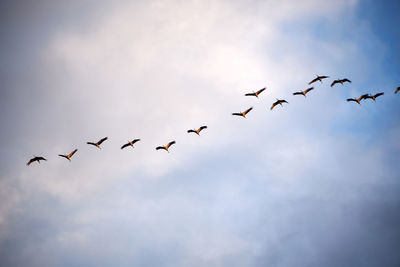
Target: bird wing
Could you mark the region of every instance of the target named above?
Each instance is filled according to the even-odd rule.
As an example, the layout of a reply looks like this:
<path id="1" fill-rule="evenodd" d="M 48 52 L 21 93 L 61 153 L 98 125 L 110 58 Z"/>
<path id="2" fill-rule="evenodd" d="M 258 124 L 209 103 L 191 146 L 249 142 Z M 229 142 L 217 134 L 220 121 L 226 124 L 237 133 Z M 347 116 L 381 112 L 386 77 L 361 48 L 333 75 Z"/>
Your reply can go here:
<path id="1" fill-rule="evenodd" d="M 395 94 L 398 94 L 396 93 L 400 91 L 400 87 L 399 87 L 395 90 Z"/>
<path id="2" fill-rule="evenodd" d="M 48 160 L 43 157 L 36 157 L 37 160 L 43 160 L 47 161 Z"/>
<path id="3" fill-rule="evenodd" d="M 30 159 L 26 165 L 28 166 L 33 162 L 35 161 L 35 158 L 31 159 Z"/>
<path id="4" fill-rule="evenodd" d="M 196 131 L 191 129 L 186 132 L 188 133 L 196 133 Z"/>
<path id="5" fill-rule="evenodd" d="M 363 99 L 366 99 L 370 97 L 369 94 L 364 94 L 360 96 L 359 101 Z"/>
<path id="6" fill-rule="evenodd" d="M 307 89 L 304 91 L 305 94 L 314 89 L 314 87 L 311 87 Z"/>
<path id="7" fill-rule="evenodd" d="M 134 144 L 142 139 L 135 139 L 133 140 L 132 141 L 133 145 Z"/>
<path id="8" fill-rule="evenodd" d="M 99 140 L 97 144 L 100 145 L 100 144 L 108 139 L 108 137 L 104 137 L 106 138 L 101 138 L 103 139 Z"/>
<path id="9" fill-rule="evenodd" d="M 335 80 L 331 83 L 331 87 L 332 87 L 336 84 L 339 83 L 339 80 Z"/>
<path id="10" fill-rule="evenodd" d="M 256 93 L 259 94 L 265 90 L 266 88 L 267 87 L 263 88 L 257 91 Z"/>
<path id="11" fill-rule="evenodd" d="M 87 142 L 87 144 L 91 145 L 96 146 L 96 143 L 91 142 Z"/>
<path id="12" fill-rule="evenodd" d="M 69 158 L 65 155 L 60 154 L 57 156 L 63 157 L 68 159 Z"/>
<path id="13" fill-rule="evenodd" d="M 302 95 L 304 93 L 300 92 L 297 92 L 293 93 L 293 95 Z"/>
<path id="14" fill-rule="evenodd" d="M 68 157 L 72 157 L 77 151 L 77 149 L 75 149 L 75 150 L 71 152 L 68 156 Z"/>
<path id="15" fill-rule="evenodd" d="M 316 78 L 309 82 L 309 84 L 311 84 L 319 80 L 318 76 L 317 78 Z"/>
<path id="16" fill-rule="evenodd" d="M 352 82 L 348 79 L 346 78 L 341 80 L 343 81 L 341 82 L 347 82 L 351 83 Z"/>
<path id="17" fill-rule="evenodd" d="M 380 96 L 385 94 L 383 93 L 385 92 L 380 92 L 382 93 L 378 93 L 374 95 L 375 98 Z"/>
<path id="18" fill-rule="evenodd" d="M 255 96 L 257 94 L 253 93 L 246 93 L 245 96 Z"/>
<path id="19" fill-rule="evenodd" d="M 128 146 L 131 146 L 129 145 L 131 144 L 127 143 L 125 144 L 120 148 L 123 149 Z"/>
<path id="20" fill-rule="evenodd" d="M 166 147 L 167 149 L 172 145 L 176 143 L 175 141 L 172 141 L 168 143 Z"/>
<path id="21" fill-rule="evenodd" d="M 270 110 L 274 110 L 272 109 L 280 102 L 277 101 L 273 103 L 270 109 Z"/>
<path id="22" fill-rule="evenodd" d="M 232 115 L 237 116 L 243 116 L 243 114 L 239 113 L 232 113 Z"/>
<path id="23" fill-rule="evenodd" d="M 324 79 L 329 78 L 329 76 L 319 76 L 320 79 Z"/>
<path id="24" fill-rule="evenodd" d="M 242 113 L 246 114 L 245 115 L 253 109 L 253 107 L 251 107 Z"/>
<path id="25" fill-rule="evenodd" d="M 155 148 L 157 149 L 155 150 L 159 150 L 162 149 L 167 150 L 166 147 L 160 146 L 159 146 Z"/>
<path id="26" fill-rule="evenodd" d="M 202 131 L 202 130 L 207 128 L 207 126 L 202 126 L 199 128 L 199 132 Z"/>
<path id="27" fill-rule="evenodd" d="M 352 98 L 347 99 L 348 102 L 352 101 L 357 102 L 357 100 Z"/>

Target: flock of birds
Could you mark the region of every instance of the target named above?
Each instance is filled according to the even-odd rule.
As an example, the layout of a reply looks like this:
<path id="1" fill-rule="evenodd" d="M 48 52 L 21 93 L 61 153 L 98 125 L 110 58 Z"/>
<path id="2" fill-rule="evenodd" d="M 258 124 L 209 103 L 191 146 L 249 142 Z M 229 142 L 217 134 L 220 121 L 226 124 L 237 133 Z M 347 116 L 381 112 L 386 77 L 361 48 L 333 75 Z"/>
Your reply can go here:
<path id="1" fill-rule="evenodd" d="M 369 94 L 364 94 L 357 98 L 348 98 L 347 101 L 350 102 L 355 102 L 360 104 L 362 100 L 372 99 L 374 101 L 380 96 L 385 94 L 381 92 L 373 95 Z M 332 87 L 337 84 L 352 83 L 349 79 L 346 78 L 342 79 L 338 79 L 333 81 L 330 86 Z M 35 156 L 29 160 L 27 164 L 28 166 L 34 162 L 46 161 L 47 159 L 41 156 Z M 286 104 L 290 103 L 283 99 L 276 99 L 276 100 L 269 109 L 273 110 L 277 105 L 284 106 L 281 104 L 286 103 Z M 88 145 L 92 145 L 100 149 L 101 149 L 100 145 L 109 138 L 105 137 L 96 142 L 87 142 Z M 232 113 L 233 116 L 239 116 L 245 118 L 248 113 L 254 108 L 251 107 L 244 111 L 240 112 Z M 170 141 L 166 146 L 160 146 L 156 147 L 156 150 L 164 150 L 168 152 L 170 147 L 176 143 L 175 141 Z M 315 87 L 311 87 L 302 91 L 294 92 L 293 95 L 301 95 L 305 97 Z M 134 139 L 121 146 L 121 150 L 129 146 L 133 148 L 136 142 L 140 141 L 140 139 Z M 318 81 L 322 83 L 323 80 L 329 78 L 329 76 L 318 76 L 308 83 L 310 85 Z M 65 158 L 70 161 L 72 157 L 79 149 L 74 149 L 71 153 L 67 154 L 59 154 L 59 156 Z M 201 130 L 207 129 L 207 126 L 202 126 L 197 129 L 191 129 L 186 132 L 189 133 L 194 133 L 200 135 Z M 245 96 L 254 96 L 258 98 L 261 93 L 267 88 L 265 87 L 255 92 L 245 94 Z M 400 91 L 400 87 L 397 87 L 394 92 L 396 94 Z"/>

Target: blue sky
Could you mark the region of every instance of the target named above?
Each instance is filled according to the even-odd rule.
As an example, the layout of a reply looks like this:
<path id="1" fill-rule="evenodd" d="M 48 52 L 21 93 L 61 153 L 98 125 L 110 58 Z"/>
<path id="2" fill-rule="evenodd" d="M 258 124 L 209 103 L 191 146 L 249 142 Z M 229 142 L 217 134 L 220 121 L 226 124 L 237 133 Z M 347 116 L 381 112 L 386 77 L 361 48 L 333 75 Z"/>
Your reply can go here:
<path id="1" fill-rule="evenodd" d="M 261 1 L 120 1 L 75 1 L 1 2 L 1 62 L 0 73 L 3 83 L 0 93 L 1 132 L 0 179 L 0 266 L 276 266 L 398 266 L 400 188 L 398 159 L 400 150 L 399 95 L 393 92 L 400 85 L 399 64 L 398 3 L 386 1 Z M 305 89 L 316 74 L 331 76 L 328 81 L 317 83 L 306 98 L 291 95 L 296 91 Z M 386 93 L 375 102 L 347 103 L 346 98 L 382 91 Z M 168 154 L 154 148 L 172 140 L 178 141 Z M 186 131 L 204 124 L 209 126 L 200 136 L 188 135 Z M 85 144 L 109 136 L 101 151 Z M 24 165 L 34 155 L 42 155 L 49 160 L 40 164 Z M 232 112 L 242 111 L 251 106 L 255 107 L 245 119 L 230 116 Z M 135 148 L 120 150 L 121 145 L 134 138 L 142 138 Z M 244 97 L 245 93 L 267 86 L 258 99 Z M 277 97 L 287 99 L 288 105 L 268 110 Z M 352 84 L 329 86 L 332 80 L 346 77 L 352 80 Z M 56 155 L 71 152 L 76 147 L 78 151 L 70 163 Z"/>

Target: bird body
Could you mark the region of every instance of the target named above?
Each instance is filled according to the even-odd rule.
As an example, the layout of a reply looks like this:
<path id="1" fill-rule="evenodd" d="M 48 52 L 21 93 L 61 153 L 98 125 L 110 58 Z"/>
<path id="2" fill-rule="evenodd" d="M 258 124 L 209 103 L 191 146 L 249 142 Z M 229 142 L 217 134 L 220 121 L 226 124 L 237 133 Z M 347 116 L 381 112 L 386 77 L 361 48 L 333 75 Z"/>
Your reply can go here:
<path id="1" fill-rule="evenodd" d="M 120 148 L 123 149 L 124 149 L 124 148 L 129 146 L 133 147 L 136 142 L 140 141 L 140 139 L 135 139 L 131 141 L 129 141 Z"/>
<path id="2" fill-rule="evenodd" d="M 39 156 L 35 156 L 31 159 L 30 159 L 26 165 L 28 166 L 32 163 L 36 161 L 40 164 L 40 160 L 42 160 L 46 161 L 48 160 L 43 157 Z"/>
<path id="3" fill-rule="evenodd" d="M 277 99 L 277 101 L 273 103 L 270 109 L 271 111 L 276 105 L 280 104 L 279 105 L 283 106 L 282 103 L 289 103 L 285 100 L 281 100 Z"/>
<path id="4" fill-rule="evenodd" d="M 384 95 L 384 93 L 382 92 L 380 93 L 378 93 L 374 95 L 369 95 L 364 99 L 368 99 L 369 98 L 375 101 L 376 98 L 382 95 Z"/>
<path id="5" fill-rule="evenodd" d="M 101 149 L 100 144 L 107 140 L 108 138 L 109 137 L 104 137 L 106 138 L 103 138 L 96 143 L 92 142 L 87 142 L 87 144 L 95 146 L 100 149 Z"/>
<path id="6" fill-rule="evenodd" d="M 330 77 L 328 76 L 318 76 L 317 74 L 317 77 L 308 83 L 310 84 L 315 83 L 313 82 L 320 81 L 322 84 L 322 80 Z"/>
<path id="7" fill-rule="evenodd" d="M 76 149 L 69 154 L 68 155 L 64 154 L 59 154 L 60 157 L 63 157 L 69 160 L 70 161 L 71 161 L 71 157 L 76 153 L 78 149 Z"/>
<path id="8" fill-rule="evenodd" d="M 263 88 L 255 92 L 253 91 L 252 93 L 248 93 L 244 95 L 246 96 L 254 96 L 258 98 L 258 95 L 263 92 L 266 88 L 266 87 Z"/>
<path id="9" fill-rule="evenodd" d="M 314 89 L 314 87 L 311 87 L 303 91 L 299 91 L 292 94 L 295 95 L 304 95 L 302 96 L 306 97 L 306 94 L 310 91 Z"/>
<path id="10" fill-rule="evenodd" d="M 186 132 L 191 133 L 196 133 L 198 136 L 199 134 L 202 130 L 207 128 L 207 126 L 201 126 L 201 127 L 196 130 L 197 129 L 191 129 Z"/>
<path id="11" fill-rule="evenodd" d="M 160 150 L 161 149 L 166 150 L 169 154 L 169 147 L 177 142 L 174 141 L 169 142 L 166 146 L 160 146 L 156 147 L 156 150 Z"/>
<path id="12" fill-rule="evenodd" d="M 232 115 L 236 116 L 240 116 L 246 118 L 247 113 L 251 111 L 253 108 L 254 107 L 250 107 L 250 108 L 243 112 L 237 113 L 232 113 Z"/>
<path id="13" fill-rule="evenodd" d="M 344 82 L 348 82 L 351 83 L 351 81 L 349 79 L 345 78 L 346 79 L 341 79 L 335 80 L 332 82 L 331 86 L 332 88 L 335 84 L 339 83 L 343 85 Z"/>
<path id="14" fill-rule="evenodd" d="M 358 98 L 357 99 L 355 98 L 351 98 L 347 99 L 348 102 L 352 101 L 354 102 L 358 102 L 356 103 L 360 104 L 360 101 L 364 99 L 366 99 L 370 96 L 368 94 L 364 94 L 362 95 Z"/>

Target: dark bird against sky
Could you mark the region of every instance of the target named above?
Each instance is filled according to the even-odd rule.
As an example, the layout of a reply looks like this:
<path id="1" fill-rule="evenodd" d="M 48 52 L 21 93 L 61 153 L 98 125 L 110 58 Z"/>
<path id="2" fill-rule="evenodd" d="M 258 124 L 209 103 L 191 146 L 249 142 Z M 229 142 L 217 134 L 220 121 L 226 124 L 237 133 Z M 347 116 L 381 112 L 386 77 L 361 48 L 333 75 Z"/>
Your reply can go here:
<path id="1" fill-rule="evenodd" d="M 281 100 L 277 99 L 277 101 L 273 103 L 270 109 L 271 111 L 276 105 L 280 104 L 279 105 L 283 106 L 282 103 L 289 103 L 285 100 Z"/>
<path id="2" fill-rule="evenodd" d="M 236 113 L 232 113 L 232 115 L 236 116 L 240 116 L 246 118 L 247 113 L 248 113 L 254 108 L 252 107 L 249 108 L 243 112 Z"/>
<path id="3" fill-rule="evenodd" d="M 385 94 L 383 92 L 379 92 L 381 93 L 378 93 L 374 95 L 369 95 L 364 99 L 369 99 L 367 98 L 374 100 L 374 102 L 376 98 Z"/>
<path id="4" fill-rule="evenodd" d="M 317 74 L 317 77 L 308 83 L 310 84 L 315 83 L 313 82 L 320 81 L 322 84 L 322 80 L 330 77 L 328 76 L 318 76 Z"/>
<path id="5" fill-rule="evenodd" d="M 331 86 L 332 88 L 335 84 L 339 83 L 343 85 L 344 82 L 352 83 L 351 82 L 349 79 L 345 78 L 346 79 L 341 79 L 335 80 L 332 82 Z"/>
<path id="6" fill-rule="evenodd" d="M 135 143 L 141 140 L 142 139 L 135 139 L 131 141 L 127 141 L 129 142 L 125 144 L 121 147 L 121 149 L 125 149 L 124 148 L 129 146 L 133 147 Z"/>
<path id="7" fill-rule="evenodd" d="M 169 154 L 169 147 L 177 142 L 174 141 L 169 142 L 166 146 L 160 146 L 156 147 L 156 150 L 160 150 L 161 149 L 166 150 Z"/>
<path id="8" fill-rule="evenodd" d="M 87 144 L 95 146 L 100 149 L 101 149 L 100 144 L 107 140 L 108 138 L 109 137 L 104 137 L 106 138 L 103 138 L 96 143 L 92 142 L 87 142 Z"/>
<path id="9" fill-rule="evenodd" d="M 248 93 L 244 95 L 246 96 L 254 96 L 258 98 L 258 95 L 263 92 L 266 88 L 266 87 L 263 88 L 255 92 L 253 91 L 252 93 Z"/>
<path id="10" fill-rule="evenodd" d="M 306 94 L 310 91 L 314 89 L 314 87 L 311 87 L 307 89 L 306 90 L 293 93 L 293 95 L 304 95 L 302 96 L 306 97 Z"/>
<path id="11" fill-rule="evenodd" d="M 59 154 L 60 157 L 63 157 L 69 160 L 70 161 L 71 161 L 71 157 L 76 153 L 78 149 L 76 149 L 69 154 L 68 155 L 64 154 Z"/>
<path id="12" fill-rule="evenodd" d="M 197 129 L 191 129 L 186 132 L 191 133 L 196 133 L 198 136 L 199 134 L 202 130 L 207 128 L 207 126 L 201 126 L 201 127 L 196 130 Z"/>
<path id="13" fill-rule="evenodd" d="M 40 164 L 40 160 L 48 161 L 43 157 L 39 156 L 35 156 L 34 158 L 30 159 L 28 163 L 26 165 L 28 166 L 32 163 L 36 161 Z"/>
<path id="14" fill-rule="evenodd" d="M 364 94 L 362 95 L 358 98 L 348 98 L 347 101 L 350 102 L 350 101 L 357 102 L 359 105 L 360 103 L 360 101 L 364 99 L 367 99 L 369 95 L 368 94 Z"/>

